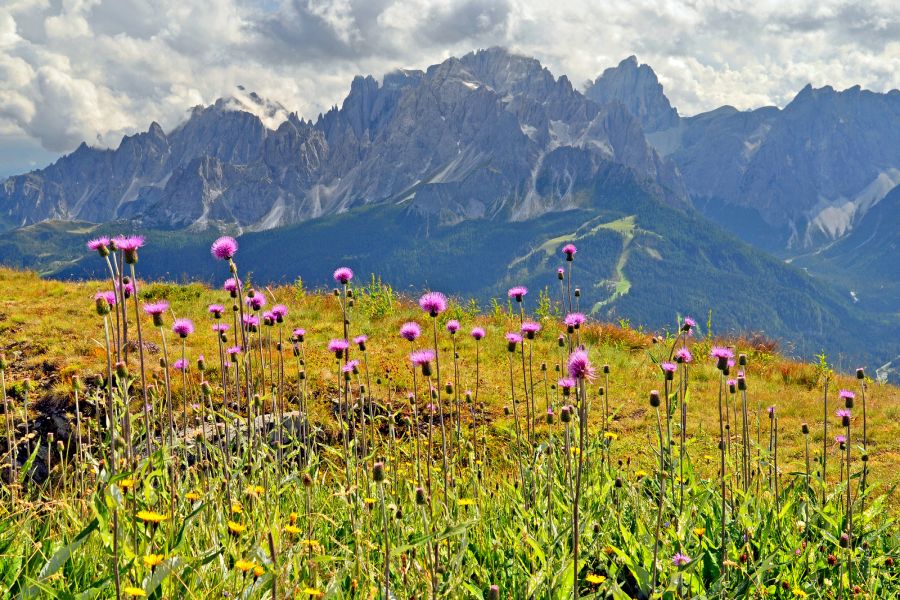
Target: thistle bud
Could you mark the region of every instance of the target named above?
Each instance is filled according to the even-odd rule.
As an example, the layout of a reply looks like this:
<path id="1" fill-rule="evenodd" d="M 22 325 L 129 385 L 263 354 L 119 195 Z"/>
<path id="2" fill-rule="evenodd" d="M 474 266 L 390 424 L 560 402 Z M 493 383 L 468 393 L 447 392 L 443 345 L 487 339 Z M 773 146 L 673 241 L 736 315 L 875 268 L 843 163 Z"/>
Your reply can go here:
<path id="1" fill-rule="evenodd" d="M 500 590 L 498 585 L 491 585 L 489 589 L 488 598 L 490 600 L 500 600 Z"/>
<path id="2" fill-rule="evenodd" d="M 801 428 L 801 430 L 804 435 L 808 435 L 809 433 L 809 427 L 807 423 L 802 423 Z"/>
<path id="3" fill-rule="evenodd" d="M 739 376 L 737 379 L 737 385 L 739 390 L 744 391 L 748 388 L 747 387 L 746 380 L 744 376 Z"/>
<path id="4" fill-rule="evenodd" d="M 107 300 L 103 297 L 97 297 L 95 300 L 95 305 L 98 316 L 106 316 L 111 312 L 111 308 Z"/>
<path id="5" fill-rule="evenodd" d="M 620 477 L 616 477 L 615 482 L 615 484 L 614 484 L 616 488 L 621 488 L 623 484 L 622 480 Z"/>
<path id="6" fill-rule="evenodd" d="M 863 368 L 857 368 L 856 373 L 856 377 L 859 381 L 860 380 L 864 379 L 865 375 L 864 370 Z"/>
<path id="7" fill-rule="evenodd" d="M 385 470 L 383 462 L 379 461 L 374 463 L 373 470 L 373 480 L 377 483 L 382 483 L 385 479 Z"/>
<path id="8" fill-rule="evenodd" d="M 83 388 L 81 380 L 79 376 L 78 375 L 74 375 L 72 379 L 72 387 L 73 391 L 81 391 Z"/>
<path id="9" fill-rule="evenodd" d="M 604 364 L 603 367 L 603 373 L 605 374 L 609 374 L 610 372 L 610 367 L 608 364 Z"/>
<path id="10" fill-rule="evenodd" d="M 197 361 L 197 365 L 198 371 L 202 372 L 206 370 L 205 358 L 201 355 L 198 359 Z"/>
<path id="11" fill-rule="evenodd" d="M 116 376 L 120 379 L 127 379 L 128 373 L 127 366 L 125 362 L 120 361 L 115 364 L 115 368 Z"/>
<path id="12" fill-rule="evenodd" d="M 302 477 L 302 482 L 303 486 L 307 488 L 311 488 L 313 485 L 313 480 L 311 476 L 307 473 L 304 473 Z"/>
<path id="13" fill-rule="evenodd" d="M 574 291 L 574 296 L 576 297 L 580 297 L 581 295 L 581 293 L 580 288 L 576 287 Z"/>
<path id="14" fill-rule="evenodd" d="M 547 410 L 546 419 L 546 423 L 550 425 L 554 424 L 555 418 L 555 416 L 552 408 L 548 408 Z"/>
<path id="15" fill-rule="evenodd" d="M 421 506 L 426 504 L 427 497 L 425 490 L 421 487 L 417 487 L 415 490 L 415 500 L 417 505 Z"/>
<path id="16" fill-rule="evenodd" d="M 603 396 L 605 395 L 605 388 L 601 386 L 598 390 L 598 395 L 602 397 Z"/>
<path id="17" fill-rule="evenodd" d="M 448 381 L 445 385 L 445 391 L 448 395 L 453 393 L 453 387 L 452 382 Z"/>
<path id="18" fill-rule="evenodd" d="M 204 398 L 209 398 L 211 394 L 211 388 L 210 384 L 206 381 L 202 381 L 204 382 L 201 382 L 201 391 Z"/>
<path id="19" fill-rule="evenodd" d="M 571 420 L 571 410 L 569 406 L 562 406 L 560 418 L 563 423 L 569 423 Z"/>
<path id="20" fill-rule="evenodd" d="M 650 393 L 650 405 L 655 408 L 660 406 L 660 398 L 658 390 L 652 390 Z"/>
<path id="21" fill-rule="evenodd" d="M 742 352 L 739 356 L 738 361 L 740 366 L 746 366 L 747 364 L 747 355 L 743 353 Z"/>

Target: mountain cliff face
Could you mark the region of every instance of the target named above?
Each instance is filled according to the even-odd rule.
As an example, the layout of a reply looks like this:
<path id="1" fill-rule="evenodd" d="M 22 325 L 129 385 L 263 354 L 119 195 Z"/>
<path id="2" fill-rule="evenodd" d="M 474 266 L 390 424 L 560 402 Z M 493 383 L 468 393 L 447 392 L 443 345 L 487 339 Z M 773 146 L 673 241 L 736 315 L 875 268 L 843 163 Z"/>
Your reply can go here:
<path id="1" fill-rule="evenodd" d="M 640 123 L 621 103 L 596 103 L 577 91 L 564 76 L 557 79 L 537 61 L 495 48 L 447 60 L 424 71 L 399 71 L 386 75 L 381 85 L 371 77 L 356 77 L 342 106 L 333 108 L 314 123 L 291 115 L 273 130 L 253 113 L 236 109 L 231 99 L 221 99 L 211 106 L 195 108 L 185 123 L 167 134 L 155 123 L 147 132 L 124 138 L 116 150 L 96 150 L 85 145 L 46 169 L 8 179 L 0 190 L 0 213 L 5 221 L 21 226 L 48 219 L 102 222 L 125 218 L 147 226 L 191 229 L 224 228 L 264 230 L 348 210 L 353 206 L 384 202 L 407 204 L 410 210 L 431 214 L 448 223 L 481 218 L 520 220 L 577 207 L 583 201 L 573 191 L 595 178 L 611 163 L 629 167 L 655 196 L 686 206 L 686 190 L 672 162 L 662 159 L 645 140 Z"/>
<path id="2" fill-rule="evenodd" d="M 671 106 L 655 73 L 648 65 L 639 65 L 636 57 L 633 55 L 620 62 L 617 67 L 606 69 L 602 75 L 589 85 L 585 91 L 585 95 L 601 104 L 616 102 L 623 104 L 630 112 L 638 118 L 647 133 L 668 129 L 678 124 L 679 116 L 675 108 Z"/>

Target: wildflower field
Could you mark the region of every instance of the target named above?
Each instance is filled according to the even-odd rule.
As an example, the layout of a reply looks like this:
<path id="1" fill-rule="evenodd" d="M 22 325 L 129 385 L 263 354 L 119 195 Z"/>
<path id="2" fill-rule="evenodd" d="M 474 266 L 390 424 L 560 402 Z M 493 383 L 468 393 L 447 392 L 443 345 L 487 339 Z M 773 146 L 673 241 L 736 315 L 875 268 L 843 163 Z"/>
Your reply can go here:
<path id="1" fill-rule="evenodd" d="M 760 340 L 715 338 L 711 324 L 674 316 L 670 331 L 652 332 L 594 321 L 580 309 L 577 248 L 560 240 L 558 276 L 541 291 L 515 287 L 488 309 L 432 291 L 406 299 L 378 279 L 335 264 L 333 291 L 256 284 L 233 239 L 220 237 L 211 248 L 209 285 L 142 281 L 140 263 L 154 258 L 139 236 L 95 239 L 88 246 L 109 272 L 109 280 L 74 283 L 42 280 L 32 273 L 0 269 L 0 384 L 4 414 L 0 519 L 0 594 L 13 598 L 895 598 L 900 596 L 897 467 L 900 462 L 900 396 L 897 388 L 873 382 L 864 368 L 848 374 L 834 373 L 823 355 L 816 364 L 794 363 Z"/>

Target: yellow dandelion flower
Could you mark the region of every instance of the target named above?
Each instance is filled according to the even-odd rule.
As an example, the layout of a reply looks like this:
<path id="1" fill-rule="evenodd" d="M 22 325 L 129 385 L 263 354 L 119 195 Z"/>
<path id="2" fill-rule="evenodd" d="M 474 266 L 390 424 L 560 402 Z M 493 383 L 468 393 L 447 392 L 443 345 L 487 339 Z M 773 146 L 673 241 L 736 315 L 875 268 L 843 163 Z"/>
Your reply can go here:
<path id="1" fill-rule="evenodd" d="M 136 515 L 137 518 L 142 521 L 154 524 L 158 524 L 166 520 L 167 518 L 165 515 L 151 511 L 141 510 Z"/>
<path id="2" fill-rule="evenodd" d="M 576 447 L 572 447 L 571 449 L 571 453 L 574 455 L 576 455 L 580 454 L 580 448 Z"/>
<path id="3" fill-rule="evenodd" d="M 243 559 L 239 559 L 241 560 L 236 561 L 234 566 L 243 573 L 247 573 L 249 570 L 253 569 L 255 565 L 251 562 Z"/>
<path id="4" fill-rule="evenodd" d="M 299 517 L 298 513 L 294 512 L 291 512 L 289 516 L 289 520 L 291 524 L 292 524 L 296 523 Z"/>
<path id="5" fill-rule="evenodd" d="M 457 500 L 457 505 L 460 506 L 470 506 L 475 504 L 475 500 L 468 498 L 462 498 Z"/>
<path id="6" fill-rule="evenodd" d="M 143 561 L 146 567 L 153 569 L 163 562 L 165 556 L 161 554 L 149 554 L 143 557 Z"/>
<path id="7" fill-rule="evenodd" d="M 240 523 L 233 521 L 228 521 L 228 528 L 229 532 L 233 535 L 238 535 L 242 533 L 246 530 L 246 526 Z"/>
<path id="8" fill-rule="evenodd" d="M 127 490 L 134 487 L 135 481 L 131 478 L 126 478 L 119 481 L 117 485 L 123 490 Z"/>
<path id="9" fill-rule="evenodd" d="M 803 598 L 807 597 L 808 594 L 803 590 L 801 588 L 797 587 L 792 590 L 792 592 L 793 596 L 799 598 Z"/>
<path id="10" fill-rule="evenodd" d="M 231 512 L 237 514 L 242 514 L 243 512 L 243 508 L 241 503 L 236 501 L 232 503 L 231 508 Z"/>
<path id="11" fill-rule="evenodd" d="M 647 471 L 639 470 L 635 472 L 635 477 L 639 479 L 647 476 L 648 475 Z"/>
<path id="12" fill-rule="evenodd" d="M 192 491 L 193 492 L 189 492 L 185 495 L 186 499 L 193 502 L 198 500 L 202 497 L 199 493 Z"/>
<path id="13" fill-rule="evenodd" d="M 319 542 L 317 540 L 311 539 L 305 539 L 300 542 L 300 544 L 308 546 L 315 547 L 319 546 Z"/>
<path id="14" fill-rule="evenodd" d="M 694 529 L 693 528 L 693 532 L 697 537 L 701 537 L 706 533 L 706 529 L 702 527 L 698 527 Z"/>
<path id="15" fill-rule="evenodd" d="M 606 580 L 605 576 L 594 574 L 587 574 L 586 580 L 590 583 L 596 585 L 602 584 Z"/>
<path id="16" fill-rule="evenodd" d="M 122 591 L 128 596 L 131 597 L 145 597 L 146 595 L 143 589 L 137 587 L 131 586 L 125 586 Z"/>
<path id="17" fill-rule="evenodd" d="M 319 597 L 324 596 L 324 592 L 316 589 L 307 587 L 303 590 L 303 594 L 314 597 Z"/>
<path id="18" fill-rule="evenodd" d="M 253 571 L 254 575 L 256 578 L 260 577 L 265 573 L 265 569 L 261 566 L 257 565 L 253 567 Z"/>
<path id="19" fill-rule="evenodd" d="M 249 486 L 246 490 L 247 494 L 253 496 L 261 496 L 264 492 L 264 487 L 257 485 L 255 486 Z"/>
<path id="20" fill-rule="evenodd" d="M 481 460 L 477 460 L 476 459 L 475 464 L 479 466 L 483 465 L 483 461 Z"/>
<path id="21" fill-rule="evenodd" d="M 613 547 L 609 546 L 605 546 L 603 550 L 603 551 L 606 555 L 611 556 L 616 553 L 615 549 Z"/>
<path id="22" fill-rule="evenodd" d="M 376 499 L 371 497 L 368 497 L 364 498 L 364 503 L 367 505 L 373 505 L 376 501 Z"/>
<path id="23" fill-rule="evenodd" d="M 702 458 L 707 461 L 711 460 L 715 458 L 713 455 L 707 454 L 705 455 L 703 455 Z"/>
<path id="24" fill-rule="evenodd" d="M 301 533 L 302 530 L 298 527 L 294 525 L 290 524 L 287 524 L 284 529 L 287 533 L 295 535 Z"/>
<path id="25" fill-rule="evenodd" d="M 610 440 L 616 440 L 618 439 L 618 435 L 616 433 L 612 432 L 605 432 L 604 437 Z"/>

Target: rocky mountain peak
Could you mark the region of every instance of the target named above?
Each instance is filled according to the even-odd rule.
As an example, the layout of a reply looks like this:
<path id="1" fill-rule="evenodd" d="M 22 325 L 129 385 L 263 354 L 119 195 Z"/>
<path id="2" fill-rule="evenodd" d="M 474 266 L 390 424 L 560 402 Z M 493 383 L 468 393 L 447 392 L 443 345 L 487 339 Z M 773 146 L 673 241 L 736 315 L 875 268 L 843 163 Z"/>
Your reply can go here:
<path id="1" fill-rule="evenodd" d="M 614 102 L 622 103 L 640 122 L 648 133 L 667 129 L 677 124 L 679 117 L 676 109 L 672 107 L 654 71 L 647 64 L 639 64 L 636 56 L 632 55 L 622 61 L 615 67 L 608 68 L 584 90 L 586 95 L 597 102 L 603 104 Z"/>

